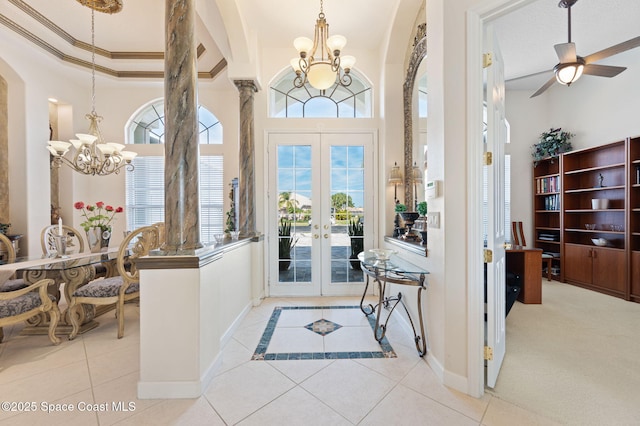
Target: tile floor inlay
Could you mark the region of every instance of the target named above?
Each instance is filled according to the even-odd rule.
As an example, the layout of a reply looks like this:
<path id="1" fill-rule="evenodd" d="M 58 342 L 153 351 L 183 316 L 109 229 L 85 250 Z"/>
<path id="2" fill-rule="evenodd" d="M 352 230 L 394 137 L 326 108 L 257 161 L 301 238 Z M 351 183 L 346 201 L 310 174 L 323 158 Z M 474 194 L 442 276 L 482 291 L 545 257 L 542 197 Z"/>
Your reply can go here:
<path id="1" fill-rule="evenodd" d="M 298 360 L 321 359 L 343 359 L 366 358 L 397 358 L 396 354 L 386 337 L 378 344 L 379 350 L 364 350 L 332 351 L 284 352 L 268 351 L 273 336 L 283 311 L 304 311 L 317 310 L 319 319 L 299 327 L 289 327 L 289 329 L 305 329 L 317 334 L 323 339 L 327 336 L 341 328 L 350 328 L 343 325 L 322 318 L 322 310 L 354 310 L 354 314 L 358 313 L 363 316 L 359 306 L 289 306 L 285 307 L 275 307 L 251 360 Z M 371 315 L 366 317 L 368 324 L 371 329 L 370 339 L 375 342 L 373 335 L 373 329 L 375 325 L 375 317 Z"/>
<path id="2" fill-rule="evenodd" d="M 325 336 L 334 331 L 342 327 L 342 326 L 334 322 L 323 319 L 311 323 L 305 326 L 305 328 L 314 332 L 322 336 Z"/>

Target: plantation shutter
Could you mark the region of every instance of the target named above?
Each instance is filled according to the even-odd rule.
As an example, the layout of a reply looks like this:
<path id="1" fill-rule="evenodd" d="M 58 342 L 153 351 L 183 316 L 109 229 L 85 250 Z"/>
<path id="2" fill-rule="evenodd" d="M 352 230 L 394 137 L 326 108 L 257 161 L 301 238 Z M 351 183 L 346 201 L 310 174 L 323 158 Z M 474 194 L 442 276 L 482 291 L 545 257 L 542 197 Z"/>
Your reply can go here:
<path id="1" fill-rule="evenodd" d="M 132 230 L 158 222 L 164 222 L 164 157 L 158 156 L 139 157 L 133 160 L 135 170 L 126 174 L 126 203 L 127 229 Z M 223 156 L 200 156 L 200 221 L 201 241 L 205 244 L 214 242 L 213 234 L 223 232 L 224 220 L 223 208 L 224 203 Z"/>

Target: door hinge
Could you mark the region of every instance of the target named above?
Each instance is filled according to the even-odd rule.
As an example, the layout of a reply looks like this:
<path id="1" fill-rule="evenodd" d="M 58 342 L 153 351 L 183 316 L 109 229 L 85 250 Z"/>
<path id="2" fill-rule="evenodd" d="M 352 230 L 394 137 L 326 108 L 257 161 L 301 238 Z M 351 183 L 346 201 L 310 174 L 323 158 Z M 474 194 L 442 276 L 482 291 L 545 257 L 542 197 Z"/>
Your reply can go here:
<path id="1" fill-rule="evenodd" d="M 484 359 L 487 360 L 493 360 L 493 350 L 492 348 L 488 346 L 484 346 Z"/>
<path id="2" fill-rule="evenodd" d="M 486 68 L 492 65 L 492 54 L 490 53 L 485 53 L 481 56 L 483 56 L 482 61 L 483 59 L 483 68 Z"/>
<path id="3" fill-rule="evenodd" d="M 487 166 L 492 165 L 492 152 L 484 152 L 483 155 L 483 164 Z"/>
<path id="4" fill-rule="evenodd" d="M 483 252 L 483 259 L 484 263 L 492 263 L 492 259 L 493 255 L 492 251 L 488 249 L 484 249 Z"/>

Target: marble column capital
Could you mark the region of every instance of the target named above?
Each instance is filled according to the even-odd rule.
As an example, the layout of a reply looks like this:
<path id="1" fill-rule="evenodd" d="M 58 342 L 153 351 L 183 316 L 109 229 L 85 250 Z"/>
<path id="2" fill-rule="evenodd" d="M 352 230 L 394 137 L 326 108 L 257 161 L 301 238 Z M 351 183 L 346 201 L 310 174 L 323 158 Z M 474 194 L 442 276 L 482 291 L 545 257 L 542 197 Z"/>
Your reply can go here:
<path id="1" fill-rule="evenodd" d="M 248 89 L 252 90 L 253 92 L 257 92 L 258 88 L 254 80 L 234 80 L 234 84 L 238 89 L 240 91 Z"/>

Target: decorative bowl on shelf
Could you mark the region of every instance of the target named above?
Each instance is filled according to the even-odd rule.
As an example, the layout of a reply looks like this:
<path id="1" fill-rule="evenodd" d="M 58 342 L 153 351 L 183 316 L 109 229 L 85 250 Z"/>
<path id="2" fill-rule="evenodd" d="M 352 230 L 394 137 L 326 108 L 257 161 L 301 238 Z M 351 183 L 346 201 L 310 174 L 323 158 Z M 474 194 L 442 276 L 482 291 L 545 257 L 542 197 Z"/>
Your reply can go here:
<path id="1" fill-rule="evenodd" d="M 592 241 L 594 245 L 599 246 L 606 246 L 608 242 L 606 239 L 602 238 L 593 238 Z"/>
<path id="2" fill-rule="evenodd" d="M 588 230 L 595 230 L 596 228 L 596 224 L 585 224 L 585 228 Z"/>
<path id="3" fill-rule="evenodd" d="M 609 207 L 609 199 L 592 199 L 591 201 L 593 210 L 601 210 L 608 209 Z"/>
<path id="4" fill-rule="evenodd" d="M 390 259 L 391 255 L 398 253 L 394 250 L 388 249 L 371 249 L 370 251 L 374 254 L 377 260 L 380 260 L 385 261 Z"/>

